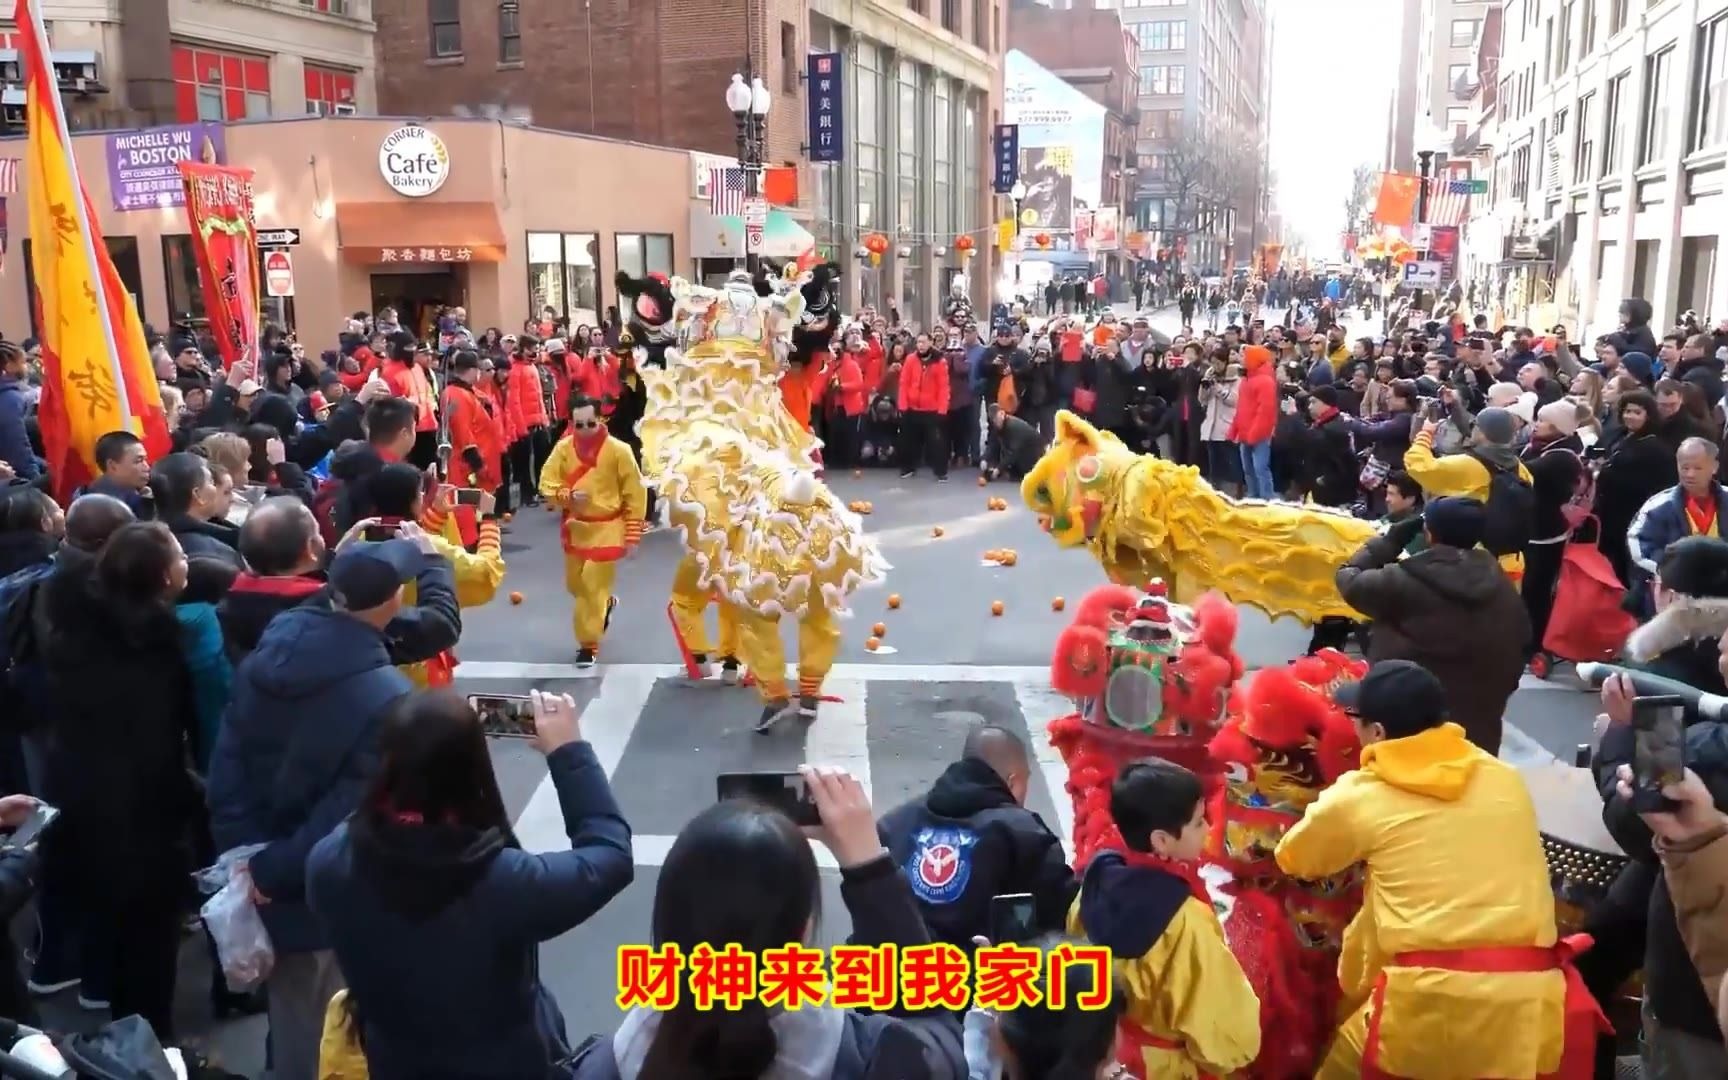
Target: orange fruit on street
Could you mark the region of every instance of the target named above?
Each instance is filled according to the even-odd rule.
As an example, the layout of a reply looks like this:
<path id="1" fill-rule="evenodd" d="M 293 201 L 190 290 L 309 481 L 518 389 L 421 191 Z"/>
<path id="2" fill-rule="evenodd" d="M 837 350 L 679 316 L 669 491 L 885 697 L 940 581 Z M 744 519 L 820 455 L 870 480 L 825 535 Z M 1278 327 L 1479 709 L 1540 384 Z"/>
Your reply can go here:
<path id="1" fill-rule="evenodd" d="M 873 636 L 866 639 L 864 643 L 866 650 L 874 652 L 879 648 L 880 642 L 878 638 Z"/>
<path id="2" fill-rule="evenodd" d="M 991 612 L 993 616 L 1000 616 L 1004 613 L 1005 607 L 1004 603 L 1000 600 L 992 601 L 991 608 Z"/>
<path id="3" fill-rule="evenodd" d="M 1011 550 L 1003 553 L 1000 561 L 1003 565 L 1011 567 L 1017 564 L 1017 553 Z"/>
<path id="4" fill-rule="evenodd" d="M 524 599 L 523 594 L 519 591 L 512 591 L 509 595 L 509 600 L 512 605 L 518 605 L 522 603 Z"/>
<path id="5" fill-rule="evenodd" d="M 931 533 L 932 537 L 940 538 L 944 535 L 945 531 L 942 526 L 934 526 Z"/>
<path id="6" fill-rule="evenodd" d="M 863 513 L 868 514 L 873 513 L 873 502 L 867 501 L 863 503 Z"/>
<path id="7" fill-rule="evenodd" d="M 855 478 L 861 478 L 863 474 L 862 469 L 854 469 L 852 472 L 852 476 Z"/>
<path id="8" fill-rule="evenodd" d="M 872 635 L 878 638 L 885 636 L 887 632 L 887 628 L 884 622 L 876 622 L 873 626 L 871 631 Z"/>
<path id="9" fill-rule="evenodd" d="M 977 480 L 978 486 L 982 488 L 986 486 L 988 482 L 987 477 L 980 475 Z"/>
<path id="10" fill-rule="evenodd" d="M 506 512 L 502 514 L 502 521 L 506 523 L 512 522 L 514 516 L 512 512 Z"/>
<path id="11" fill-rule="evenodd" d="M 887 598 L 887 606 L 891 609 L 898 609 L 901 605 L 901 596 L 898 594 L 890 594 Z"/>
<path id="12" fill-rule="evenodd" d="M 1064 610 L 1065 606 L 1065 598 L 1061 596 L 1057 596 L 1052 599 L 1051 606 L 1053 611 L 1059 612 Z"/>

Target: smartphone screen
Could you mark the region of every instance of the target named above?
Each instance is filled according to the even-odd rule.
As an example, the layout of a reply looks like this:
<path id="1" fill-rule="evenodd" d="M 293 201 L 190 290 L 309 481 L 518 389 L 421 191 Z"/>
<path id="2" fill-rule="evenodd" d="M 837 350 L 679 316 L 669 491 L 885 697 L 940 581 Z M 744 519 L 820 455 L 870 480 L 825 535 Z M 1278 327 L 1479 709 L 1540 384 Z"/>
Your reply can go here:
<path id="1" fill-rule="evenodd" d="M 804 827 L 820 825 L 820 817 L 816 807 L 809 795 L 803 776 L 796 772 L 754 772 L 750 773 L 723 773 L 716 777 L 717 800 L 748 799 L 765 804 L 781 811 L 797 825 Z"/>
<path id="2" fill-rule="evenodd" d="M 1634 732 L 1633 781 L 1632 807 L 1639 812 L 1653 812 L 1673 809 L 1673 803 L 1661 795 L 1662 787 L 1682 781 L 1685 766 L 1684 743 L 1684 700 L 1676 696 L 1638 697 L 1633 704 L 1632 724 Z"/>
<path id="3" fill-rule="evenodd" d="M 59 810 L 45 803 L 38 803 L 24 823 L 19 826 L 11 835 L 5 838 L 4 843 L 8 846 L 16 848 L 26 848 L 35 845 L 43 831 L 59 816 Z"/>
<path id="4" fill-rule="evenodd" d="M 484 493 L 481 489 L 473 488 L 456 488 L 455 493 L 455 505 L 475 507 L 480 506 Z"/>
<path id="5" fill-rule="evenodd" d="M 468 705 L 477 713 L 483 735 L 506 738 L 534 738 L 536 731 L 531 697 L 524 695 L 468 695 Z"/>
<path id="6" fill-rule="evenodd" d="M 1032 894 L 998 894 L 991 898 L 988 919 L 988 937 L 992 944 L 1005 944 L 1026 942 L 1036 937 L 1036 905 Z"/>
<path id="7" fill-rule="evenodd" d="M 394 539 L 399 535 L 399 525 L 391 524 L 379 524 L 366 527 L 363 531 L 362 538 L 368 542 L 382 542 Z"/>

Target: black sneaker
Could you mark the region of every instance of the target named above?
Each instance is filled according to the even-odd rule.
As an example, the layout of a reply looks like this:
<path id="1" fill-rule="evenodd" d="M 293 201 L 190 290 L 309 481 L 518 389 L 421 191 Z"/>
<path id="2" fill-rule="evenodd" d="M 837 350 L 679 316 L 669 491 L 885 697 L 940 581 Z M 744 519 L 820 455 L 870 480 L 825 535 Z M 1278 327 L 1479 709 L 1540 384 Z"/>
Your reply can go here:
<path id="1" fill-rule="evenodd" d="M 820 700 L 817 696 L 801 696 L 799 700 L 798 711 L 799 718 L 806 723 L 812 722 L 816 719 Z"/>
<path id="2" fill-rule="evenodd" d="M 691 660 L 696 672 L 694 679 L 707 679 L 712 673 L 707 653 L 696 653 L 692 655 Z"/>
<path id="3" fill-rule="evenodd" d="M 582 648 L 578 650 L 575 665 L 580 669 L 588 669 L 595 666 L 597 659 L 597 651 L 589 648 Z"/>
<path id="4" fill-rule="evenodd" d="M 767 734 L 782 719 L 795 713 L 796 709 L 788 699 L 778 699 L 766 703 L 754 729 L 757 734 Z"/>
<path id="5" fill-rule="evenodd" d="M 727 685 L 738 685 L 741 676 L 740 663 L 737 658 L 728 656 L 722 658 L 720 674 L 721 681 Z"/>
<path id="6" fill-rule="evenodd" d="M 915 471 L 902 471 L 899 475 L 900 479 L 912 479 L 915 475 Z"/>
<path id="7" fill-rule="evenodd" d="M 944 474 L 935 478 L 938 483 L 947 483 L 949 479 L 948 475 Z"/>
<path id="8" fill-rule="evenodd" d="M 609 596 L 603 623 L 603 631 L 609 629 L 614 613 L 619 601 L 616 596 Z"/>

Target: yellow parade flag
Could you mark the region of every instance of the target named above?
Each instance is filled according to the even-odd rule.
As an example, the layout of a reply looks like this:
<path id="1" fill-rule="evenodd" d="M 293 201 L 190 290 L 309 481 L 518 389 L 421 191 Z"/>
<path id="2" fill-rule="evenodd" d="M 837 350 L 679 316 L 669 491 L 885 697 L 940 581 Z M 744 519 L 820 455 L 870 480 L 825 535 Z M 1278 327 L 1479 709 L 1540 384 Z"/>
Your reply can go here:
<path id="1" fill-rule="evenodd" d="M 47 36 L 35 0 L 17 0 L 14 20 L 25 79 L 27 139 L 23 174 L 44 378 L 39 413 L 41 434 L 56 494 L 63 503 L 101 473 L 94 460 L 95 441 L 109 432 L 128 431 L 142 439 L 152 460 L 170 451 L 170 437 L 141 322 L 131 297 L 120 280 L 96 221 L 96 215 L 80 180 L 58 88 L 50 63 Z"/>

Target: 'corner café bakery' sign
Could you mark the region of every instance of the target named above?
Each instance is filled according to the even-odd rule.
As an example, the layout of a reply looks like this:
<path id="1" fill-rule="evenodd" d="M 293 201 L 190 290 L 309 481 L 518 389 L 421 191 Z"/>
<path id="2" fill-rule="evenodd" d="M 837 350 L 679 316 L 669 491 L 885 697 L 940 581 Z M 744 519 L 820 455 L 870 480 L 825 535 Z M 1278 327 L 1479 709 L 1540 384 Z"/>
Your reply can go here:
<path id="1" fill-rule="evenodd" d="M 394 130 L 383 140 L 379 152 L 380 173 L 395 192 L 408 197 L 423 197 L 438 191 L 448 178 L 450 166 L 449 153 L 443 141 L 433 131 L 418 125 L 405 125 Z"/>

